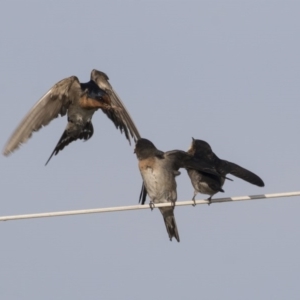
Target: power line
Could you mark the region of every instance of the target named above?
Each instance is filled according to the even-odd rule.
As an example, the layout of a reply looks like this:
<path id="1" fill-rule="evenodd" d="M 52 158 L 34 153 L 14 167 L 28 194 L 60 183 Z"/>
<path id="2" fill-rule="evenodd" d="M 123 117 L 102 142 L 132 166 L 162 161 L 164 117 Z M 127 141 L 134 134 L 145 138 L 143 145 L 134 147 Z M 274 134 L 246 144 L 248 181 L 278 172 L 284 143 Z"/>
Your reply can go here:
<path id="1" fill-rule="evenodd" d="M 6 216 L 0 217 L 0 221 L 18 220 L 23 219 L 39 218 L 52 217 L 63 216 L 84 214 L 101 213 L 112 212 L 133 210 L 148 209 L 150 208 L 150 205 L 146 204 L 144 205 L 123 206 L 104 208 L 90 209 L 76 210 L 68 211 L 52 212 L 44 213 L 26 214 L 20 215 Z M 264 194 L 248 196 L 231 197 L 221 198 L 212 199 L 211 204 L 217 203 L 228 202 L 242 201 L 249 200 L 268 199 L 272 198 L 289 197 L 300 196 L 300 191 L 295 192 L 280 193 L 268 194 Z M 192 201 L 182 201 L 180 202 L 176 202 L 176 206 L 183 206 L 192 205 L 195 203 Z M 162 203 L 160 204 L 155 204 L 155 208 L 171 206 L 171 203 Z M 196 200 L 196 205 L 207 204 L 210 202 L 207 200 Z"/>

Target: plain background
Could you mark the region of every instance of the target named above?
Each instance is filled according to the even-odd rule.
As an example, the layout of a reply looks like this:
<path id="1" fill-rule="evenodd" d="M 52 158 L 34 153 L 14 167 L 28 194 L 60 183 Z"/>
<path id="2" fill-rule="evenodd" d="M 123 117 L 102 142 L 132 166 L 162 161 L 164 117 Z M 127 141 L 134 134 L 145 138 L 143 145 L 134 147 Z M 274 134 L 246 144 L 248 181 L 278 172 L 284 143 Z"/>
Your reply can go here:
<path id="1" fill-rule="evenodd" d="M 93 68 L 107 72 L 112 85 L 124 101 L 143 137 L 150 138 L 160 150 L 188 149 L 193 137 L 207 141 L 219 157 L 237 163 L 261 176 L 267 186 L 260 188 L 236 178 L 223 186 L 226 192 L 216 197 L 299 191 L 300 159 L 299 155 L 300 41 L 300 1 L 70 1 L 2 1 L 0 13 L 1 133 L 0 144 L 4 146 L 11 133 L 36 101 L 56 82 L 74 74 L 83 82 L 87 82 Z M 6 222 L 0 223 L 0 298 L 5 300 L 60 299 L 239 299 L 299 299 L 300 287 L 299 197 L 177 208 L 175 212 L 181 242 L 169 241 L 159 210 L 150 210 Z M 66 125 L 66 118 L 58 118 L 37 133 L 19 150 L 9 157 L 0 156 L 1 180 L 1 216 L 5 215 L 138 204 L 141 181 L 133 148 L 100 110 L 93 117 L 95 132 L 93 138 L 85 143 L 78 141 L 71 144 L 44 166 Z M 193 189 L 184 169 L 178 181 L 178 201 L 191 200 Z"/>

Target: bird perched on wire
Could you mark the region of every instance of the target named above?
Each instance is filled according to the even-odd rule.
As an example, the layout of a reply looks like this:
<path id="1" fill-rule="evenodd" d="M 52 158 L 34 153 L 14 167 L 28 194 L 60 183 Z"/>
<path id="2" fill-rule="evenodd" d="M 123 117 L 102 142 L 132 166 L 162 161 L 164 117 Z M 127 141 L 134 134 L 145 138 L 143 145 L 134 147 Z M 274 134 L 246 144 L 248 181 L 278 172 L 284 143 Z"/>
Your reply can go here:
<path id="1" fill-rule="evenodd" d="M 176 183 L 175 178 L 176 176 L 180 175 L 179 168 L 192 168 L 202 172 L 218 176 L 218 173 L 208 164 L 194 157 L 186 152 L 180 150 L 176 150 L 165 152 L 158 150 L 152 142 L 146 139 L 142 138 L 136 142 L 135 152 L 137 156 L 139 169 L 144 182 L 140 196 L 140 202 L 145 203 L 147 192 L 151 200 L 150 205 L 152 210 L 156 203 L 166 203 L 171 202 L 173 206 L 167 207 L 159 208 L 163 216 L 165 224 L 170 239 L 171 241 L 174 236 L 178 242 L 180 241 L 177 227 L 174 215 L 174 206 L 177 199 Z"/>
<path id="2" fill-rule="evenodd" d="M 16 129 L 8 141 L 4 149 L 3 154 L 7 156 L 30 138 L 33 132 L 48 124 L 59 115 L 63 116 L 67 114 L 68 118 L 68 123 L 62 135 L 50 157 L 46 163 L 47 164 L 53 155 L 57 155 L 66 146 L 70 143 L 78 139 L 87 140 L 91 138 L 94 132 L 93 126 L 91 121 L 93 115 L 96 110 L 101 109 L 120 131 L 124 133 L 130 144 L 130 135 L 136 141 L 140 136 L 138 130 L 123 103 L 110 84 L 108 76 L 104 73 L 95 69 L 91 71 L 90 81 L 86 83 L 80 83 L 76 76 L 72 76 L 64 79 L 55 84 L 34 106 L 25 117 Z"/>
<path id="3" fill-rule="evenodd" d="M 224 160 L 218 158 L 208 143 L 202 140 L 198 140 L 193 138 L 191 146 L 187 152 L 195 158 L 202 160 L 211 165 L 215 168 L 219 175 L 210 174 L 204 173 L 198 170 L 192 168 L 188 168 L 187 171 L 190 178 L 193 186 L 195 190 L 194 195 L 192 199 L 195 203 L 195 198 L 198 193 L 207 194 L 211 196 L 207 199 L 211 202 L 212 196 L 219 192 L 225 192 L 222 188 L 224 184 L 225 179 L 229 179 L 225 176 L 228 174 L 231 174 L 252 184 L 262 187 L 264 186 L 264 183 L 260 177 L 246 169 L 243 168 L 238 165 L 228 161 Z"/>

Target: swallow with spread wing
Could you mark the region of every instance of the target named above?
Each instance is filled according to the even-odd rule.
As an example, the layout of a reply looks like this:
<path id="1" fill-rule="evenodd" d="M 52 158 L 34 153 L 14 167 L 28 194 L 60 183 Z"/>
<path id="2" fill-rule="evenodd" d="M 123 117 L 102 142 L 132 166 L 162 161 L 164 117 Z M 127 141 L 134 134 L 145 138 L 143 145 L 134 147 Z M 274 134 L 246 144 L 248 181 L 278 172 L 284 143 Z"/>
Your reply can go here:
<path id="1" fill-rule="evenodd" d="M 166 203 L 170 202 L 174 205 L 167 207 L 159 208 L 163 216 L 165 224 L 170 239 L 171 241 L 174 236 L 178 242 L 180 241 L 175 219 L 174 214 L 174 206 L 177 199 L 177 187 L 175 177 L 180 175 L 179 168 L 192 168 L 202 172 L 218 176 L 218 173 L 206 163 L 181 150 L 176 150 L 165 152 L 158 150 L 152 142 L 146 139 L 141 138 L 136 142 L 135 152 L 137 156 L 139 169 L 143 180 L 143 185 L 140 197 L 143 205 L 146 199 L 147 192 L 151 200 L 150 205 L 152 209 L 156 203 Z"/>
<path id="2" fill-rule="evenodd" d="M 34 106 L 25 117 L 16 129 L 8 141 L 3 152 L 5 156 L 16 150 L 19 146 L 27 141 L 31 136 L 33 132 L 48 124 L 59 115 L 63 116 L 67 114 L 68 118 L 68 123 L 64 132 L 46 164 L 49 162 L 53 155 L 57 155 L 66 146 L 70 143 L 78 139 L 88 140 L 92 137 L 94 130 L 91 120 L 93 115 L 96 110 L 101 109 L 121 132 L 124 132 L 127 139 L 130 144 L 130 135 L 136 142 L 140 135 L 133 121 L 121 100 L 110 84 L 108 76 L 104 73 L 94 69 L 91 73 L 90 81 L 86 83 L 80 83 L 76 76 L 72 76 L 64 79 L 55 84 Z"/>
<path id="3" fill-rule="evenodd" d="M 219 174 L 217 177 L 213 174 L 208 174 L 192 168 L 188 168 L 187 171 L 192 183 L 194 190 L 194 195 L 192 199 L 195 203 L 195 198 L 198 192 L 199 193 L 211 195 L 208 199 L 210 202 L 213 195 L 219 192 L 225 192 L 222 188 L 224 184 L 225 179 L 227 174 L 231 174 L 252 184 L 262 187 L 264 186 L 264 183 L 260 177 L 246 169 L 243 168 L 238 165 L 228 161 L 220 159 L 217 157 L 208 143 L 204 141 L 195 139 L 193 138 L 190 148 L 187 152 L 194 157 L 204 161 L 214 167 Z"/>

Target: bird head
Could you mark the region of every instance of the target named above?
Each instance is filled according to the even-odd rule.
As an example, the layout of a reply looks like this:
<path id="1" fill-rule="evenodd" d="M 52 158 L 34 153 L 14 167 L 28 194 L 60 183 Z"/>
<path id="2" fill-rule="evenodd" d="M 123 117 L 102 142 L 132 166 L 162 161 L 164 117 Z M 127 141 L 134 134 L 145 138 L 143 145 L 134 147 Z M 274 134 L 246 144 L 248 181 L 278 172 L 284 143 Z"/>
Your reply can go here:
<path id="1" fill-rule="evenodd" d="M 159 154 L 163 154 L 163 152 L 159 151 L 151 141 L 144 138 L 141 138 L 137 140 L 134 152 L 139 160 L 145 159 L 151 157 L 157 156 Z"/>
<path id="2" fill-rule="evenodd" d="M 206 156 L 212 153 L 212 150 L 209 144 L 206 142 L 205 141 L 192 138 L 192 142 L 190 147 L 187 152 L 192 155 L 203 156 L 201 155 Z"/>

